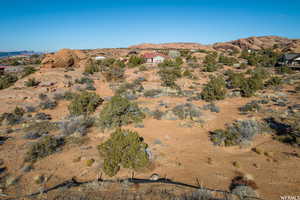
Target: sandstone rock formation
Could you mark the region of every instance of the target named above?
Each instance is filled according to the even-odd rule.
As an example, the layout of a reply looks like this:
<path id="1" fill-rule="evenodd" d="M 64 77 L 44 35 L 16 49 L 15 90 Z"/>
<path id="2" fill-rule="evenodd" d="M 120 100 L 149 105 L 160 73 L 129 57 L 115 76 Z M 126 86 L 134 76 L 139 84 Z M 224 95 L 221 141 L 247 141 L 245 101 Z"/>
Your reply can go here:
<path id="1" fill-rule="evenodd" d="M 86 61 L 87 57 L 82 51 L 78 50 L 64 49 L 62 49 L 60 50 L 54 54 L 48 54 L 42 61 L 43 67 L 52 68 L 62 68 L 75 67 L 79 67 L 83 65 Z"/>
<path id="2" fill-rule="evenodd" d="M 264 36 L 260 37 L 254 37 L 244 38 L 232 41 L 219 43 L 215 43 L 212 47 L 216 50 L 227 50 L 229 49 L 234 50 L 234 48 L 238 49 L 239 50 L 247 49 L 258 50 L 270 48 L 274 48 L 274 47 L 283 51 L 283 52 L 290 51 L 294 52 L 299 51 L 300 44 L 300 40 L 298 39 L 290 39 L 282 37 L 274 36 Z"/>

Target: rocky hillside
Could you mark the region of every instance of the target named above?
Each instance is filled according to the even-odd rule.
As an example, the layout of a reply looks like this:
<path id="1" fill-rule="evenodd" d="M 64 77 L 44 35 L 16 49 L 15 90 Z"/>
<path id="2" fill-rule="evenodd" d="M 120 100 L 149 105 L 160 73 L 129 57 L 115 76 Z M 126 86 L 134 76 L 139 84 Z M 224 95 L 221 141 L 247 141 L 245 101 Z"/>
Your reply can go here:
<path id="1" fill-rule="evenodd" d="M 144 43 L 142 44 L 134 45 L 129 47 L 129 48 L 144 49 L 179 49 L 203 49 L 210 50 L 212 49 L 210 45 L 205 45 L 197 43 L 168 43 L 156 44 L 148 43 Z"/>
<path id="2" fill-rule="evenodd" d="M 271 48 L 275 47 L 282 51 L 287 52 L 300 52 L 300 39 L 292 39 L 276 36 L 263 36 L 259 37 L 251 37 L 225 42 L 216 43 L 211 45 L 205 45 L 198 43 L 170 43 L 156 44 L 146 43 L 134 45 L 127 48 L 146 49 L 168 49 L 172 48 L 177 49 L 198 49 L 213 50 L 217 50 L 221 51 L 230 49 L 239 51 L 245 49 L 249 49 L 258 50 L 267 48 Z"/>

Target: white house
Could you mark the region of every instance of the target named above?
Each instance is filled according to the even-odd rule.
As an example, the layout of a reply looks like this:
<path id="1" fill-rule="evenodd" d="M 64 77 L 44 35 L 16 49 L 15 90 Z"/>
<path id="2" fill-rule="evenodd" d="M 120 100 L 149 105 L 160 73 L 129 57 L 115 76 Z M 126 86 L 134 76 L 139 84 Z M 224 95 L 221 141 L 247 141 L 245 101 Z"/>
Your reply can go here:
<path id="1" fill-rule="evenodd" d="M 142 56 L 146 59 L 147 64 L 148 63 L 160 63 L 164 61 L 167 57 L 166 55 L 159 53 L 147 53 Z"/>

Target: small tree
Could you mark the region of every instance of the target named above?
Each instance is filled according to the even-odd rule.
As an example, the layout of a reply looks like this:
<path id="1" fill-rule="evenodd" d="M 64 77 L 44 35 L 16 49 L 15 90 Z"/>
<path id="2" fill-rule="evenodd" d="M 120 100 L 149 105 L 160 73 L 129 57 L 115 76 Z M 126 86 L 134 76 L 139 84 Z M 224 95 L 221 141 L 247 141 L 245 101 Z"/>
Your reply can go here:
<path id="1" fill-rule="evenodd" d="M 221 76 L 217 77 L 212 77 L 210 81 L 205 85 L 201 93 L 201 97 L 206 101 L 221 100 L 225 98 L 226 92 L 226 84 L 224 80 Z"/>
<path id="2" fill-rule="evenodd" d="M 137 56 L 132 56 L 129 58 L 128 65 L 130 67 L 135 67 L 144 63 L 145 63 L 145 59 L 141 57 Z"/>
<path id="3" fill-rule="evenodd" d="M 149 163 L 149 158 L 146 150 L 148 146 L 147 144 L 143 142 L 143 138 L 140 137 L 137 132 L 135 132 L 128 130 L 117 129 L 116 131 L 112 133 L 110 138 L 104 143 L 98 146 L 98 149 L 101 155 L 105 158 L 104 160 L 103 169 L 104 173 L 111 177 L 117 174 L 121 167 L 133 169 L 135 170 L 141 168 L 146 167 Z"/>
<path id="4" fill-rule="evenodd" d="M 164 62 L 159 64 L 159 71 L 158 73 L 163 83 L 162 84 L 162 85 L 168 87 L 175 88 L 177 87 L 176 83 L 175 83 L 177 79 L 181 77 L 182 74 L 180 65 L 178 63 L 171 60 L 165 60 Z"/>
<path id="5" fill-rule="evenodd" d="M 145 117 L 144 113 L 140 110 L 137 104 L 131 102 L 125 98 L 122 97 L 118 95 L 113 97 L 112 97 L 110 101 L 105 105 L 103 109 L 100 113 L 99 123 L 101 128 L 105 129 L 106 128 L 111 128 L 120 127 L 134 122 L 138 122 L 142 121 Z"/>
<path id="6" fill-rule="evenodd" d="M 5 74 L 7 75 L 0 76 L 0 90 L 3 89 L 7 88 L 13 85 L 18 79 L 18 78 L 19 77 L 8 74 Z"/>
<path id="7" fill-rule="evenodd" d="M 83 92 L 80 94 L 75 96 L 72 100 L 72 101 L 68 107 L 69 111 L 71 115 L 78 116 L 83 114 L 86 115 L 94 112 L 96 109 L 103 101 L 96 93 L 90 92 Z"/>

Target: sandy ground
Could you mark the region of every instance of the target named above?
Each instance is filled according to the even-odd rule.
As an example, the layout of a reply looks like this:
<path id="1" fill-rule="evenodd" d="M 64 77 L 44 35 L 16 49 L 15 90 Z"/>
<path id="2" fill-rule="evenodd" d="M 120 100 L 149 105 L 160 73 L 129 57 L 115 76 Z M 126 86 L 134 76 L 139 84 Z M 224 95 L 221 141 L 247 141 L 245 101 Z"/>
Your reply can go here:
<path id="1" fill-rule="evenodd" d="M 240 114 L 238 108 L 257 98 L 227 98 L 215 104 L 220 107 L 220 113 L 213 113 L 209 111 L 203 111 L 205 123 L 202 127 L 184 128 L 179 126 L 180 120 L 171 121 L 165 120 L 156 120 L 148 117 L 144 121 L 144 128 L 136 128 L 132 125 L 125 127 L 138 131 L 149 145 L 154 157 L 153 166 L 147 170 L 135 172 L 135 176 L 139 178 L 148 178 L 153 172 L 174 180 L 195 185 L 195 179 L 198 178 L 203 186 L 211 188 L 227 190 L 232 178 L 239 173 L 250 174 L 258 185 L 258 193 L 265 199 L 278 199 L 283 195 L 300 195 L 300 158 L 290 156 L 286 154 L 296 152 L 300 154 L 300 149 L 274 141 L 268 133 L 257 136 L 251 146 L 245 148 L 233 147 L 218 147 L 213 145 L 209 139 L 209 131 L 224 127 L 238 119 L 246 119 L 250 116 Z M 22 138 L 19 132 L 10 134 L 11 138 L 0 146 L 0 159 L 3 159 L 9 173 L 16 177 L 21 176 L 17 185 L 9 188 L 7 192 L 14 195 L 21 194 L 27 194 L 38 190 L 40 186 L 34 183 L 33 177 L 40 173 L 50 178 L 44 187 L 49 187 L 75 176 L 79 180 L 90 180 L 96 177 L 101 171 L 102 160 L 97 151 L 97 146 L 109 137 L 109 133 L 103 133 L 97 128 L 92 128 L 86 137 L 87 141 L 83 145 L 67 144 L 62 151 L 47 157 L 35 163 L 32 172 L 22 173 L 20 169 L 23 165 L 24 156 L 30 142 Z M 37 102 L 37 95 L 45 89 L 41 88 L 24 88 L 22 80 L 17 82 L 16 87 L 23 87 L 21 90 L 8 89 L 0 91 L 0 112 L 6 112 L 18 105 L 24 105 L 24 95 L 29 96 L 28 103 Z M 169 97 L 162 97 L 158 98 L 139 98 L 137 102 L 144 102 L 139 106 L 152 108 L 156 108 L 159 101 L 169 102 L 172 107 L 180 103 L 185 103 L 187 98 Z M 47 69 L 47 71 L 33 75 L 42 80 L 54 80 L 58 83 L 53 88 L 57 89 L 65 87 L 64 83 L 63 72 L 55 69 Z M 67 101 L 60 101 L 56 109 L 52 110 L 45 110 L 45 113 L 49 113 L 55 122 L 68 116 Z M 109 84 L 101 78 L 95 81 L 96 93 L 103 97 L 113 96 L 113 91 L 109 88 Z M 252 147 L 258 147 L 266 152 L 272 152 L 272 156 L 268 157 L 251 151 Z M 131 176 L 131 171 L 123 168 L 116 177 L 122 178 Z M 150 85 L 157 83 L 157 77 L 151 77 L 150 72 L 144 72 Z M 131 68 L 126 74 L 129 82 L 135 76 Z M 86 160 L 93 158 L 96 162 L 91 167 L 87 167 Z M 299 103 L 299 96 L 293 95 L 289 100 L 294 103 Z M 66 72 L 74 78 L 79 76 L 81 70 L 73 72 Z M 207 81 L 207 77 L 203 77 L 199 82 L 199 91 L 202 85 Z M 202 106 L 207 103 L 203 101 L 193 101 L 195 105 Z M 233 161 L 238 161 L 241 166 L 237 168 L 233 165 Z M 251 117 L 260 117 L 258 112 Z M 290 88 L 284 88 L 281 92 L 286 92 Z M 51 94 L 51 90 L 44 92 Z M 157 144 L 157 140 L 161 141 L 161 144 Z M 109 178 L 104 175 L 103 178 Z M 210 158 L 212 162 L 208 162 Z"/>

